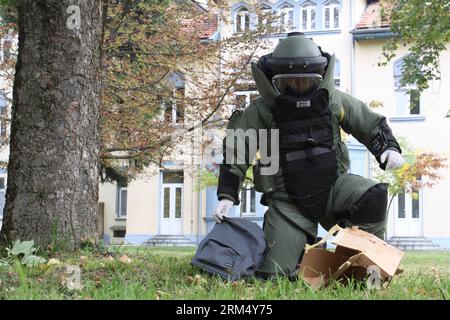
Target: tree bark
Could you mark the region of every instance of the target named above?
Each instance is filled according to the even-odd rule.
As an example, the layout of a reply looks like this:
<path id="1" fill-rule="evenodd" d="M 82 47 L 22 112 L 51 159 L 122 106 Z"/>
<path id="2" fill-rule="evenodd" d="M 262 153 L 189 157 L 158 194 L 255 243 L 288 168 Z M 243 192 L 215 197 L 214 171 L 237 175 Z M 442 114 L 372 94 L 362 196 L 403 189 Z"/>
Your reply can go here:
<path id="1" fill-rule="evenodd" d="M 50 243 L 52 239 L 67 240 L 76 245 L 81 239 L 96 237 L 98 189 L 99 114 L 101 83 L 101 69 L 102 11 L 101 0 L 18 0 L 18 11 L 19 43 L 13 94 L 10 152 L 4 221 L 0 236 L 2 240 L 34 240 L 42 245 Z"/>

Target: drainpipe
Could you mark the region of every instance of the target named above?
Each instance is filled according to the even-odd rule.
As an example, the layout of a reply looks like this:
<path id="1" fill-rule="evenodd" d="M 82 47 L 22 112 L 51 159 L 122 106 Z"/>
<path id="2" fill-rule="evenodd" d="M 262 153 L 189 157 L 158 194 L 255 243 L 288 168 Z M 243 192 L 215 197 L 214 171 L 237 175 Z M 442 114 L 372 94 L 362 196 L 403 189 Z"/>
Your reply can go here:
<path id="1" fill-rule="evenodd" d="M 350 82 L 351 88 L 351 95 L 354 96 L 355 92 L 355 40 L 353 34 L 352 36 L 351 59 L 351 78 Z M 354 12 L 353 14 L 354 6 L 354 0 L 350 0 L 350 31 L 353 30 L 354 24 L 354 16 L 353 18 Z"/>
<path id="2" fill-rule="evenodd" d="M 198 198 L 197 209 L 198 219 L 197 244 L 198 246 L 202 238 L 202 206 L 203 208 L 202 201 L 202 191 L 200 187 L 201 185 L 201 175 L 203 168 L 201 159 L 200 158 L 200 163 L 198 167 L 199 168 L 199 172 L 197 180 L 198 180 L 197 187 L 198 185 Z"/>

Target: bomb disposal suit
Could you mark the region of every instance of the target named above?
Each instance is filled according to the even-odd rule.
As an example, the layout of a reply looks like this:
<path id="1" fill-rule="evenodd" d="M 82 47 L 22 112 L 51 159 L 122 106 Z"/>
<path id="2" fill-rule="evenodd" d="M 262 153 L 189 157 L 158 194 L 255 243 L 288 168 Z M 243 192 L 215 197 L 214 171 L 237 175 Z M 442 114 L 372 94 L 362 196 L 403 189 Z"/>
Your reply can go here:
<path id="1" fill-rule="evenodd" d="M 243 112 L 234 112 L 229 121 L 228 129 L 256 130 L 267 129 L 267 148 L 270 154 L 271 129 L 278 129 L 279 147 L 279 171 L 272 175 L 260 174 L 264 164 L 260 161 L 253 168 L 253 177 L 256 191 L 263 193 L 262 204 L 269 207 L 265 214 L 263 227 L 269 248 L 259 272 L 264 275 L 280 274 L 293 276 L 301 259 L 305 245 L 316 240 L 318 222 L 327 230 L 336 224 L 345 227 L 356 225 L 368 232 L 383 238 L 386 223 L 387 185 L 349 173 L 349 155 L 346 145 L 341 139 L 341 128 L 367 147 L 384 169 L 399 168 L 403 163 L 400 147 L 387 124 L 385 117 L 373 112 L 362 102 L 334 88 L 334 71 L 335 58 L 324 52 L 311 40 L 300 33 L 292 33 L 277 45 L 272 53 L 261 57 L 257 63 L 252 63 L 252 72 L 260 97 L 252 102 Z M 248 168 L 252 162 L 248 155 L 248 144 L 246 144 L 245 164 L 227 163 L 221 164 L 217 195 L 220 202 L 214 215 L 218 223 L 227 214 L 233 205 L 239 204 L 239 193 Z M 224 139 L 224 160 L 228 151 L 241 152 L 234 142 Z"/>

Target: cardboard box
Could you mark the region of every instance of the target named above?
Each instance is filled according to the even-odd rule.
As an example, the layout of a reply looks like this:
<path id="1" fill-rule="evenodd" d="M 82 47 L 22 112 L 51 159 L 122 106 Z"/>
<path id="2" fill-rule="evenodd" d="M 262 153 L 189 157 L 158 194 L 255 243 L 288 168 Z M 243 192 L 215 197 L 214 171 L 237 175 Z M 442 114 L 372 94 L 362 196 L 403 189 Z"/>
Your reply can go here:
<path id="1" fill-rule="evenodd" d="M 372 234 L 360 230 L 356 227 L 343 229 L 336 225 L 330 230 L 328 235 L 318 243 L 311 246 L 307 245 L 305 249 L 305 253 L 299 268 L 300 273 L 308 284 L 315 288 L 319 288 L 328 285 L 331 279 L 334 279 L 344 283 L 350 279 L 372 281 L 376 285 L 388 284 L 394 275 L 402 272 L 398 267 L 403 256 L 403 252 L 385 242 Z M 337 233 L 332 243 L 336 245 L 334 253 L 318 246 L 332 236 L 336 231 Z"/>

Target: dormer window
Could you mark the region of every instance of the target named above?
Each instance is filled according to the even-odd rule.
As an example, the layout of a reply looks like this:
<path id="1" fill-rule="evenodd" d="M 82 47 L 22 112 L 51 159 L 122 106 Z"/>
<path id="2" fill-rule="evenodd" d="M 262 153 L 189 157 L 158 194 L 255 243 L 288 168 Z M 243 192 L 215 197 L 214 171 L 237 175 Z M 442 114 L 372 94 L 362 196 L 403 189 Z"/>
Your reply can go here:
<path id="1" fill-rule="evenodd" d="M 293 28 L 293 22 L 294 10 L 293 6 L 287 3 L 286 3 L 279 8 L 280 22 L 280 26 L 287 32 L 292 30 Z"/>
<path id="2" fill-rule="evenodd" d="M 242 7 L 236 12 L 235 21 L 235 31 L 238 32 L 243 32 L 249 29 L 250 25 L 250 15 L 248 9 L 244 7 Z"/>
<path id="3" fill-rule="evenodd" d="M 316 30 L 316 15 L 317 5 L 311 1 L 307 1 L 301 8 L 301 19 L 300 17 L 301 22 L 300 26 L 302 31 L 309 31 Z"/>
<path id="4" fill-rule="evenodd" d="M 340 25 L 340 5 L 339 1 L 337 1 L 333 0 L 326 3 L 325 2 L 324 11 L 324 28 L 327 29 L 339 29 Z"/>

